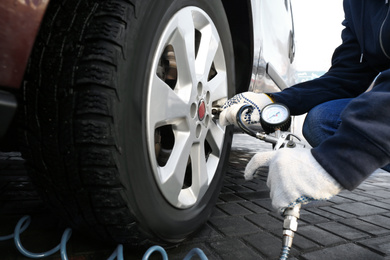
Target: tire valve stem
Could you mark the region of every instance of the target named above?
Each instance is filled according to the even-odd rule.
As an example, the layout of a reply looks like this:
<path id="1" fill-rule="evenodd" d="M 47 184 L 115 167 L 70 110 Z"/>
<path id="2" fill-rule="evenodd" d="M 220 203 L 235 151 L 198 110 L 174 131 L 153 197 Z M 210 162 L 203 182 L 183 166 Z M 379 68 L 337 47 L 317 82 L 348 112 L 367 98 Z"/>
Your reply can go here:
<path id="1" fill-rule="evenodd" d="M 282 249 L 280 255 L 280 260 L 285 260 L 288 258 L 289 252 L 292 246 L 294 235 L 297 230 L 298 224 L 298 220 L 300 216 L 300 212 L 301 204 L 296 205 L 296 206 L 288 208 L 284 211 L 283 233 Z"/>
<path id="2" fill-rule="evenodd" d="M 223 110 L 222 107 L 212 107 L 212 114 L 215 119 L 218 119 L 219 117 L 219 115 L 222 111 Z"/>

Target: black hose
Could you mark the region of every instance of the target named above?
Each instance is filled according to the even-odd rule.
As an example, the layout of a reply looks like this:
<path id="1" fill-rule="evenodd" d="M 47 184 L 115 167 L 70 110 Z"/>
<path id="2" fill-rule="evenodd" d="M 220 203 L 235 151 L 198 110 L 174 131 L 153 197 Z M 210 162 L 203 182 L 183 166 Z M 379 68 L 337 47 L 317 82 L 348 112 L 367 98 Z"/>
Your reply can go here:
<path id="1" fill-rule="evenodd" d="M 242 113 L 246 110 L 248 110 L 249 113 L 252 113 L 254 109 L 255 108 L 251 105 L 247 104 L 248 105 L 243 105 L 239 110 L 236 115 L 236 118 L 237 124 L 241 129 L 242 130 L 247 134 L 253 137 L 256 137 L 256 132 L 250 129 L 246 126 L 245 125 L 242 121 L 241 117 Z"/>

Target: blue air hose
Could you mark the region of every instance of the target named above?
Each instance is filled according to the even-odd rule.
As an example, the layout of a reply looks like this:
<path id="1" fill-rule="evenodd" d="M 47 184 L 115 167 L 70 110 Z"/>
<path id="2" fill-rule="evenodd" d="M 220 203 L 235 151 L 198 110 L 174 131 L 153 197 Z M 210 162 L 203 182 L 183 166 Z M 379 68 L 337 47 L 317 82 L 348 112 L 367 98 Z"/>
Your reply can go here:
<path id="1" fill-rule="evenodd" d="M 29 225 L 31 221 L 31 216 L 24 216 L 17 223 L 13 234 L 8 235 L 4 236 L 0 236 L 0 241 L 3 241 L 13 239 L 16 247 L 20 253 L 27 257 L 35 259 L 42 258 L 49 256 L 59 251 L 60 251 L 61 257 L 62 260 L 69 260 L 66 252 L 66 246 L 69 239 L 72 233 L 72 229 L 68 228 L 63 233 L 60 244 L 48 251 L 43 253 L 34 253 L 30 252 L 24 248 L 21 242 L 20 238 L 20 234 L 26 230 Z M 151 254 L 152 254 L 156 251 L 160 252 L 163 257 L 163 260 L 169 260 L 166 251 L 162 247 L 158 246 L 151 246 L 145 253 L 142 260 L 148 260 Z M 208 259 L 202 250 L 198 248 L 194 248 L 185 256 L 184 260 L 190 260 L 194 255 L 198 255 L 201 260 L 208 260 Z M 109 257 L 107 260 L 124 260 L 123 253 L 123 245 L 119 244 L 113 253 Z"/>

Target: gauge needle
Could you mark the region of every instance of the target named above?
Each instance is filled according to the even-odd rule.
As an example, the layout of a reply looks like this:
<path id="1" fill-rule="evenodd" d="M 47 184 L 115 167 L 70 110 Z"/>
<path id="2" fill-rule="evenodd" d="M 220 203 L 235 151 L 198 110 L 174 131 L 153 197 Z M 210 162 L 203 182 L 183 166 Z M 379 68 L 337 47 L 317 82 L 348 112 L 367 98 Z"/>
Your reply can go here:
<path id="1" fill-rule="evenodd" d="M 274 117 L 279 116 L 277 115 L 281 113 L 279 112 L 277 112 L 277 113 L 268 118 L 269 119 L 273 118 Z"/>

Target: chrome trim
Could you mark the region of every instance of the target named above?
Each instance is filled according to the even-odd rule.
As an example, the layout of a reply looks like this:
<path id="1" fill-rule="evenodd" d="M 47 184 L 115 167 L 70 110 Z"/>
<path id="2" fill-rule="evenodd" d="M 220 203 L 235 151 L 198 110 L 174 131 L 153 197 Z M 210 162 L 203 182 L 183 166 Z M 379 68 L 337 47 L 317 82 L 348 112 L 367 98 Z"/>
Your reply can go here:
<path id="1" fill-rule="evenodd" d="M 274 67 L 271 63 L 267 63 L 266 72 L 269 77 L 273 80 L 280 90 L 282 90 L 288 88 L 288 86 L 281 76 L 278 73 Z"/>

